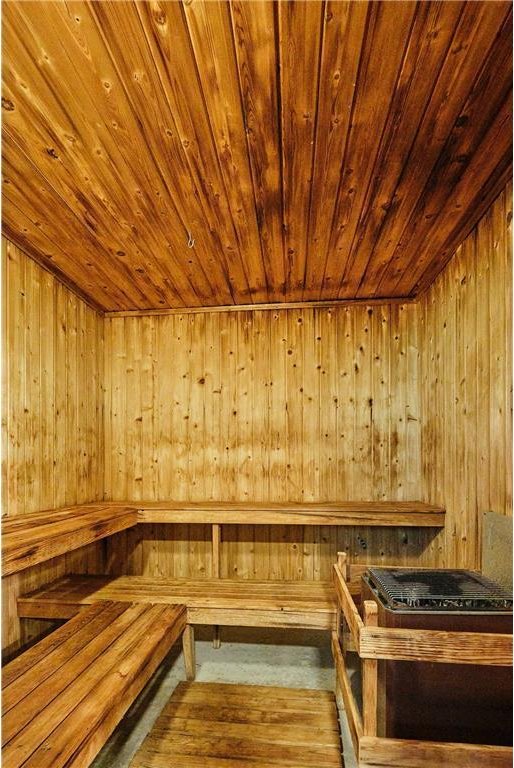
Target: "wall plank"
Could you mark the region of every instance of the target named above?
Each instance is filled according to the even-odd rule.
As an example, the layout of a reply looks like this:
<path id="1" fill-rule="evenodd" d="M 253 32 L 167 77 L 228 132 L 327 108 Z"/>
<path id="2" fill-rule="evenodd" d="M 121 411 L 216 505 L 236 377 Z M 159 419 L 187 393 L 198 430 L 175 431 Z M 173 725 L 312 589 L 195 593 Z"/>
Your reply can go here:
<path id="1" fill-rule="evenodd" d="M 432 544 L 432 552 L 436 561 L 445 566 L 480 567 L 483 515 L 489 511 L 512 516 L 512 317 L 512 243 L 511 238 L 512 192 L 509 186 L 497 199 L 420 302 L 421 395 L 423 419 L 422 440 L 424 501 L 445 503 L 447 512 L 445 529 Z"/>
<path id="2" fill-rule="evenodd" d="M 2 513 L 9 517 L 103 498 L 103 322 L 100 316 L 8 240 L 2 239 L 3 285 L 5 293 L 3 348 L 4 371 L 3 422 L 4 436 Z M 103 545 L 98 544 L 3 579 L 4 608 L 3 647 L 10 653 L 42 632 L 47 626 L 40 622 L 24 622 L 22 627 L 16 617 L 15 600 L 20 591 L 27 591 L 63 574 L 70 568 L 78 572 L 103 569 Z"/>

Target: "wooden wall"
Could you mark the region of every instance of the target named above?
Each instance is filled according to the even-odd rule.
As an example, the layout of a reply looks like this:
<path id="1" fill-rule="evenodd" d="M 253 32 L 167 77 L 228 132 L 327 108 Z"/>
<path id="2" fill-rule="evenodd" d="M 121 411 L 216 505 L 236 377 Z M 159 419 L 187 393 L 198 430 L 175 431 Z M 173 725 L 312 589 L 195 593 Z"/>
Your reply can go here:
<path id="1" fill-rule="evenodd" d="M 245 528 L 225 527 L 221 574 L 245 577 L 326 578 L 336 549 L 347 549 L 355 561 L 412 562 L 443 567 L 480 567 L 483 514 L 490 511 L 512 516 L 511 190 L 506 188 L 417 305 L 224 313 L 186 314 L 106 320 L 106 489 L 113 498 L 311 500 L 362 498 L 421 499 L 447 506 L 447 526 L 441 535 L 404 530 Z M 210 562 L 209 531 L 206 527 L 146 526 L 136 534 L 121 535 L 110 549 L 110 568 L 121 571 L 124 556 L 132 573 L 209 574 Z"/>
<path id="2" fill-rule="evenodd" d="M 4 314 L 6 348 L 4 406 L 6 424 L 4 512 L 10 516 L 103 498 L 103 436 L 102 429 L 103 329 L 101 316 L 10 242 L 3 240 L 5 289 Z"/>
<path id="3" fill-rule="evenodd" d="M 9 241 L 2 240 L 3 261 L 3 328 L 4 332 L 3 397 L 3 514 L 10 516 L 103 498 L 103 323 L 99 315 Z M 4 631 L 3 646 L 12 649 L 39 632 L 42 624 L 34 622 L 25 623 L 23 632 L 15 616 L 15 596 L 67 571 L 66 558 L 62 557 L 3 579 L 4 613 Z M 103 567 L 103 548 L 94 546 L 68 556 L 68 565 L 77 570 Z"/>
<path id="4" fill-rule="evenodd" d="M 445 503 L 447 511 L 445 530 L 434 543 L 434 556 L 442 554 L 446 566 L 480 567 L 483 515 L 489 511 L 512 516 L 512 258 L 512 193 L 509 186 L 497 199 L 472 233 L 459 248 L 452 260 L 420 302 L 421 395 L 423 420 L 422 441 L 424 500 Z"/>
<path id="5" fill-rule="evenodd" d="M 356 305 L 330 309 L 322 308 L 107 318 L 105 333 L 106 401 L 105 405 L 106 495 L 115 499 L 239 500 L 302 501 L 360 499 L 419 499 L 421 478 L 420 447 L 419 358 L 415 304 L 393 304 L 366 308 Z M 224 528 L 222 573 L 246 577 L 328 578 L 337 547 L 346 546 L 360 559 L 408 560 L 417 556 L 427 534 L 418 541 L 412 531 L 252 528 Z M 209 529 L 145 525 L 145 530 L 118 536 L 113 546 L 132 552 L 131 570 L 167 574 L 209 573 L 210 554 Z M 111 549 L 113 562 L 119 559 Z"/>

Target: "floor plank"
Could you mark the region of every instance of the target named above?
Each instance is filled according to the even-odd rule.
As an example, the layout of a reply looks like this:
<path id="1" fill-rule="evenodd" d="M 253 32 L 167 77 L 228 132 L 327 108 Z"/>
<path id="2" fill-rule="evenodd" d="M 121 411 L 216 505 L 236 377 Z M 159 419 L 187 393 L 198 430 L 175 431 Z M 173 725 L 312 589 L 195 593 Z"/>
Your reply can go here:
<path id="1" fill-rule="evenodd" d="M 259 686 L 192 682 L 179 684 L 150 732 L 131 762 L 130 768 L 167 768 L 171 765 L 179 765 L 183 768 L 233 768 L 247 765 L 253 768 L 265 768 L 293 766 L 297 768 L 343 768 L 343 761 L 336 703 L 333 693 L 325 691 Z"/>

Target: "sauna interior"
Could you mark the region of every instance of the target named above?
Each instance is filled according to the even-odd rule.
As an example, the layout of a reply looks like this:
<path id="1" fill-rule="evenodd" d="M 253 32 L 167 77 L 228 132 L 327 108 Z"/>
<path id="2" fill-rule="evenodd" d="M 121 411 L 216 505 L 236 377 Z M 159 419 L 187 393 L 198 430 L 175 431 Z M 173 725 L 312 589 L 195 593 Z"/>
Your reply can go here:
<path id="1" fill-rule="evenodd" d="M 487 768 L 512 766 L 512 6 L 509 2 L 317 0 L 77 0 L 2 2 L 2 301 L 3 361 L 2 648 L 2 757 L 4 768 Z"/>

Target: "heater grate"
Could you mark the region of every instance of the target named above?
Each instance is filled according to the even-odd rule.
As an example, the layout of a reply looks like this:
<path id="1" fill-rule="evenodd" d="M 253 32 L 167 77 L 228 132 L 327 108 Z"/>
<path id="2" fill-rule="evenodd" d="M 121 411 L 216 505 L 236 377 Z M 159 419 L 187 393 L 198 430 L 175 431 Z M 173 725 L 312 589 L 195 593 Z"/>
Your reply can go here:
<path id="1" fill-rule="evenodd" d="M 478 573 L 464 570 L 435 570 L 370 568 L 367 572 L 368 583 L 376 590 L 384 605 L 392 610 L 490 612 L 512 612 L 513 599 L 512 594 L 497 584 Z"/>

